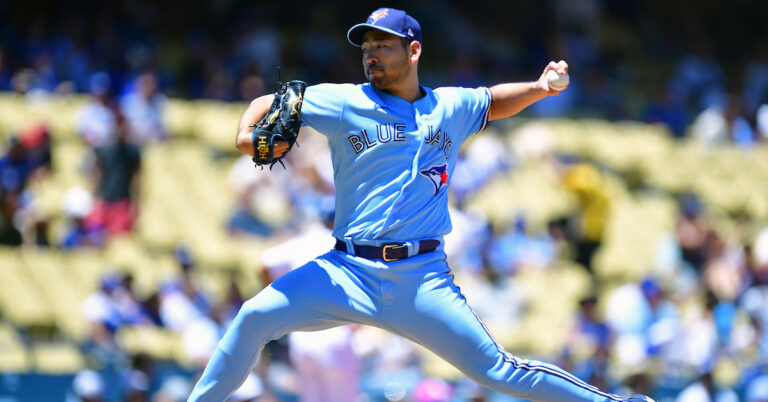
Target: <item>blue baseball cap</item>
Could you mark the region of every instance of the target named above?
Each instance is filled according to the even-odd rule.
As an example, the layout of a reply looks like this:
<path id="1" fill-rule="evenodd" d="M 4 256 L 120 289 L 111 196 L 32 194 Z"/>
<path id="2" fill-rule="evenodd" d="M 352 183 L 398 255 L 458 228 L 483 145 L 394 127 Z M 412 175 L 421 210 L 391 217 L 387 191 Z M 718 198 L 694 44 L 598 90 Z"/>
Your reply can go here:
<path id="1" fill-rule="evenodd" d="M 370 29 L 377 29 L 409 40 L 422 42 L 421 29 L 419 23 L 412 17 L 401 10 L 390 8 L 379 8 L 370 14 L 366 23 L 358 24 L 349 29 L 347 36 L 349 42 L 354 46 L 361 47 L 363 34 Z"/>

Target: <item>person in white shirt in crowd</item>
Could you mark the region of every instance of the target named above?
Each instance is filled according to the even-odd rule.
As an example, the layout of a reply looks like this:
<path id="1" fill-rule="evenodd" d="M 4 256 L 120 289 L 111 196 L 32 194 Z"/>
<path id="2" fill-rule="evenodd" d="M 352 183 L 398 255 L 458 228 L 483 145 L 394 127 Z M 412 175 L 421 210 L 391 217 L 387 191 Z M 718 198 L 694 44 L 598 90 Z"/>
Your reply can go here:
<path id="1" fill-rule="evenodd" d="M 154 141 L 166 140 L 167 134 L 162 119 L 163 112 L 167 101 L 166 96 L 159 92 L 158 80 L 155 74 L 148 72 L 142 74 L 135 80 L 133 90 L 121 99 L 121 111 L 128 123 L 128 138 L 131 143 L 142 146 Z"/>
<path id="2" fill-rule="evenodd" d="M 108 145 L 114 142 L 116 138 L 117 120 L 115 113 L 115 105 L 112 104 L 112 99 L 110 94 L 111 84 L 111 79 L 108 73 L 104 72 L 99 72 L 90 77 L 90 90 L 91 96 L 79 112 L 77 127 L 77 133 L 90 147 L 94 148 Z"/>

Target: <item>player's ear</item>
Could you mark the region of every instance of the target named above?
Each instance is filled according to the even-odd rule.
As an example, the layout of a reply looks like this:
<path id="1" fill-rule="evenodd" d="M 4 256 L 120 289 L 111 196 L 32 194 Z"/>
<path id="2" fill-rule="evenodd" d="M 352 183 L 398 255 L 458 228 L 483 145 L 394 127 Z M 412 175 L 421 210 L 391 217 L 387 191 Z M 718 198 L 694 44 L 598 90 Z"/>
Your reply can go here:
<path id="1" fill-rule="evenodd" d="M 418 41 L 411 41 L 409 45 L 409 58 L 412 63 L 414 63 L 418 61 L 420 57 L 422 51 L 422 47 L 420 42 Z"/>

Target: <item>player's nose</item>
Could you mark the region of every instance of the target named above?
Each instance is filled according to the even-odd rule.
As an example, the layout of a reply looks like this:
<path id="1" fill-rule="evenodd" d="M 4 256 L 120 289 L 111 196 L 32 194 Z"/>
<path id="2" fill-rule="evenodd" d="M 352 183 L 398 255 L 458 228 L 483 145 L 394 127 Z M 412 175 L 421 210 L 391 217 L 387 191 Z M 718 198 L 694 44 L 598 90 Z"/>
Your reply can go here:
<path id="1" fill-rule="evenodd" d="M 368 64 L 376 62 L 378 62 L 378 56 L 375 50 L 376 49 L 369 49 L 368 51 L 364 53 L 364 59 Z"/>

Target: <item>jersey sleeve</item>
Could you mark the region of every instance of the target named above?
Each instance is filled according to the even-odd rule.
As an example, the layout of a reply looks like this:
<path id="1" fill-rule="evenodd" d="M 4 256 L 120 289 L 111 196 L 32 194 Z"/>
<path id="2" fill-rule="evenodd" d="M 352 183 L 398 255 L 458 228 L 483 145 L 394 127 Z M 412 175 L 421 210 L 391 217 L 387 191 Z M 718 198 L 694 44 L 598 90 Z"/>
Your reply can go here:
<path id="1" fill-rule="evenodd" d="M 302 125 L 306 125 L 311 127 L 322 134 L 328 136 L 332 136 L 336 133 L 344 108 L 346 96 L 344 96 L 345 89 L 344 85 L 336 84 L 319 84 L 307 88 L 304 94 L 301 115 Z"/>
<path id="2" fill-rule="evenodd" d="M 486 127 L 489 116 L 491 100 L 491 94 L 489 89 L 485 87 L 473 88 L 465 88 L 457 87 L 452 89 L 452 97 L 454 101 L 453 107 L 454 123 L 465 138 L 472 134 L 482 130 Z"/>

